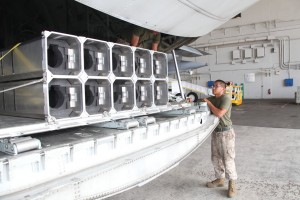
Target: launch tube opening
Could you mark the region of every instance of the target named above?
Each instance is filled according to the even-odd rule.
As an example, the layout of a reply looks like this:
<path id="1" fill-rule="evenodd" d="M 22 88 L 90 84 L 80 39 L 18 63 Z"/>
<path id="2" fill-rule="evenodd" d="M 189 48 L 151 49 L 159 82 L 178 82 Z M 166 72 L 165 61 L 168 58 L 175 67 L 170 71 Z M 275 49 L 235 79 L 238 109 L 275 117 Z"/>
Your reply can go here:
<path id="1" fill-rule="evenodd" d="M 57 45 L 54 45 L 50 44 L 48 50 L 48 65 L 53 68 L 57 68 L 62 64 L 63 60 L 63 56 Z"/>
<path id="2" fill-rule="evenodd" d="M 63 104 L 65 100 L 65 98 L 63 92 L 61 90 L 60 86 L 51 86 L 49 90 L 49 104 L 51 108 L 60 108 Z"/>
<path id="3" fill-rule="evenodd" d="M 94 95 L 89 86 L 85 86 L 85 98 L 86 106 L 91 106 L 93 103 L 94 101 L 94 97 L 95 99 Z"/>

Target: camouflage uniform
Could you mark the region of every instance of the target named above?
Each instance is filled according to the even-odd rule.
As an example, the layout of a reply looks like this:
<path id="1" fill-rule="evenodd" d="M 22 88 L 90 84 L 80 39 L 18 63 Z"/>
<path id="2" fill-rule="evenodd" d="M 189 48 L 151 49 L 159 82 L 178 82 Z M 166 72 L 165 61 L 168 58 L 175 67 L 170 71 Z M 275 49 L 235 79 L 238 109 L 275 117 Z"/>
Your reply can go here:
<path id="1" fill-rule="evenodd" d="M 223 108 L 228 111 L 220 118 L 220 122 L 217 127 L 212 134 L 211 139 L 211 155 L 212 163 L 214 167 L 215 173 L 216 178 L 226 178 L 230 180 L 237 180 L 237 175 L 235 165 L 235 133 L 232 127 L 232 122 L 230 118 L 232 105 L 230 95 L 225 94 L 218 98 L 214 97 L 207 98 L 215 107 L 219 108 Z"/>
<path id="2" fill-rule="evenodd" d="M 215 131 L 212 133 L 211 144 L 211 157 L 215 172 L 216 179 L 217 178 L 225 178 L 225 174 L 227 179 L 231 180 L 235 180 L 237 179 L 237 175 L 235 165 L 235 133 L 233 129 L 229 129 L 231 130 L 219 132 Z"/>
<path id="3" fill-rule="evenodd" d="M 116 42 L 120 44 L 129 45 L 133 34 L 139 37 L 139 41 L 137 45 L 137 47 L 139 47 L 147 49 L 151 49 L 153 43 L 159 43 L 161 39 L 161 35 L 159 32 L 155 32 L 138 26 L 135 26 L 133 29 L 132 34 L 131 34 L 129 36 L 128 34 L 123 38 L 117 38 Z"/>
<path id="4" fill-rule="evenodd" d="M 133 32 L 134 35 L 139 36 L 139 41 L 137 46 L 142 48 L 151 49 L 153 43 L 159 43 L 161 38 L 161 34 L 157 32 L 152 31 L 144 28 L 138 27 L 134 29 Z"/>

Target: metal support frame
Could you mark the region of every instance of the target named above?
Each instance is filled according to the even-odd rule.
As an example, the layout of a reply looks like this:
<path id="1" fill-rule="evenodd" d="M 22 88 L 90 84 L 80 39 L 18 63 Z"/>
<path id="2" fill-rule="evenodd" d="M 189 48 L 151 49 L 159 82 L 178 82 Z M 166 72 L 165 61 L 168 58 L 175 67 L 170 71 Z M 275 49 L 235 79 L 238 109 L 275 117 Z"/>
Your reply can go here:
<path id="1" fill-rule="evenodd" d="M 176 74 L 178 82 L 180 93 L 182 98 L 185 99 L 185 98 L 181 82 L 181 78 L 180 75 L 177 61 L 176 57 L 175 50 L 172 50 L 172 53 L 175 65 Z"/>

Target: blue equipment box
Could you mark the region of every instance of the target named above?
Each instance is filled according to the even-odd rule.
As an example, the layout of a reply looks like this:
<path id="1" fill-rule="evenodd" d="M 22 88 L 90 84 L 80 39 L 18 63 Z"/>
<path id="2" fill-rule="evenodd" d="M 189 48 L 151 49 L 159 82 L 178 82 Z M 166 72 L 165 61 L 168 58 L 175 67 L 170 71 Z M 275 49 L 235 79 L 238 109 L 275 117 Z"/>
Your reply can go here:
<path id="1" fill-rule="evenodd" d="M 293 79 L 284 79 L 284 85 L 287 86 L 293 86 Z"/>

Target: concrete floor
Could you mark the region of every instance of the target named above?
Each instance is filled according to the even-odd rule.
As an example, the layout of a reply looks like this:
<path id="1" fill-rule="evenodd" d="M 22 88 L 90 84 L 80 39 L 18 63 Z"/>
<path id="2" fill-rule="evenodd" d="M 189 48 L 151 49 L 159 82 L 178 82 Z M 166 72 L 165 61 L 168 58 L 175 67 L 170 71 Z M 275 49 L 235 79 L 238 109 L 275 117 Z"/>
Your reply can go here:
<path id="1" fill-rule="evenodd" d="M 233 107 L 232 118 L 236 134 L 236 165 L 239 178 L 237 182 L 238 193 L 235 199 L 244 200 L 280 200 L 284 199 L 293 200 L 300 199 L 300 105 L 296 105 L 290 100 L 246 100 L 242 105 Z M 212 189 L 206 188 L 205 184 L 209 180 L 214 179 L 214 174 L 210 158 L 210 137 L 191 155 L 178 166 L 142 187 L 138 187 L 106 199 L 109 200 L 192 200 L 205 199 L 210 200 L 227 199 L 227 187 Z"/>

